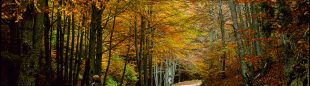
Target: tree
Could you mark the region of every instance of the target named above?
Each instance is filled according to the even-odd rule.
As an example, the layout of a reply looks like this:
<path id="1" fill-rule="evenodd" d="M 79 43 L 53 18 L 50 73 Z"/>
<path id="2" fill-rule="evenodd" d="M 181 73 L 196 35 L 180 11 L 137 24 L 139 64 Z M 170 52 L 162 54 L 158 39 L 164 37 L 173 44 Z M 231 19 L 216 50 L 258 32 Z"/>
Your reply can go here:
<path id="1" fill-rule="evenodd" d="M 103 85 L 106 85 L 106 79 L 108 75 L 108 71 L 110 66 L 112 54 L 112 44 L 113 40 L 112 42 L 113 38 L 113 35 L 115 27 L 116 21 L 116 17 L 118 13 L 117 9 L 118 11 L 118 5 L 116 5 L 115 8 L 113 19 L 112 28 L 110 32 L 110 35 L 109 40 L 110 38 L 109 45 L 108 60 L 107 66 L 104 78 Z M 117 3 L 119 3 L 119 0 L 117 0 Z"/>
<path id="2" fill-rule="evenodd" d="M 233 24 L 234 34 L 236 38 L 236 40 L 238 47 L 238 55 L 241 59 L 241 68 L 242 74 L 244 81 L 247 86 L 252 84 L 249 81 L 247 74 L 247 65 L 245 60 L 243 47 L 239 31 L 238 23 L 237 19 L 236 6 L 234 1 L 233 0 L 229 0 L 229 7 L 231 11 L 231 13 Z"/>
<path id="3" fill-rule="evenodd" d="M 50 46 L 51 44 L 50 39 L 52 39 L 50 35 L 49 37 L 50 33 L 52 33 L 52 29 L 51 31 L 52 28 L 50 24 L 50 18 L 49 20 L 48 12 L 44 11 L 44 27 L 45 25 L 44 32 L 44 50 L 45 48 L 44 52 L 45 56 L 44 54 L 45 58 L 43 59 L 45 59 L 45 63 L 44 66 L 45 64 L 44 70 L 46 70 L 45 76 L 47 77 L 45 84 L 45 85 L 49 85 L 51 84 L 53 72 L 52 71 L 52 65 L 51 52 L 50 54 L 51 50 L 51 46 Z M 42 3 L 44 3 L 43 6 L 45 8 L 49 7 L 48 6 L 48 0 L 46 0 Z"/>
<path id="4" fill-rule="evenodd" d="M 70 54 L 71 52 L 70 59 L 69 63 L 70 61 L 69 66 L 69 81 L 70 85 L 74 85 L 72 84 L 73 80 L 73 74 L 74 70 L 73 65 L 74 67 L 73 59 L 77 57 L 77 55 L 75 53 L 74 55 L 74 51 L 75 47 L 74 49 L 75 45 L 74 47 L 75 41 L 75 28 L 74 15 L 72 11 L 71 21 L 71 25 L 72 31 L 71 29 L 72 34 L 71 39 L 71 50 Z M 76 49 L 77 51 L 77 48 Z M 75 52 L 76 53 L 78 52 Z"/>
<path id="5" fill-rule="evenodd" d="M 115 86 L 131 85 L 142 86 L 168 86 L 181 81 L 196 79 L 204 80 L 207 85 L 293 85 L 308 84 L 309 76 L 309 35 L 309 0 L 226 0 L 208 1 L 202 0 L 178 0 L 166 1 L 158 0 L 154 1 L 148 0 L 89 0 L 34 0 L 30 1 L 20 0 L 0 0 L 0 12 L 1 16 L 0 21 L 0 51 L 1 55 L 0 60 L 0 82 L 1 86 L 30 85 L 46 86 L 53 85 L 90 85 L 94 82 L 100 82 L 100 85 Z M 100 78 L 92 78 L 96 75 Z M 239 82 L 242 78 L 245 82 Z"/>
<path id="6" fill-rule="evenodd" d="M 41 81 L 35 75 L 39 74 L 40 69 L 39 62 L 42 50 L 39 48 L 43 47 L 42 42 L 43 42 L 44 22 L 44 13 L 34 9 L 34 2 L 30 2 L 30 3 L 26 5 L 26 6 L 28 10 L 25 12 L 24 17 L 25 19 L 21 22 L 23 22 L 22 29 L 22 36 L 25 38 L 22 38 L 22 40 L 23 44 L 22 44 L 24 52 L 21 54 L 23 55 L 19 77 L 18 83 L 21 85 L 35 85 L 39 83 Z M 36 3 L 43 4 L 39 7 L 44 7 L 45 3 L 45 0 L 41 0 Z M 36 12 L 34 11 L 38 11 L 35 16 L 31 14 L 34 13 Z"/>
<path id="7" fill-rule="evenodd" d="M 225 38 L 224 24 L 224 20 L 222 12 L 222 1 L 220 0 L 218 0 L 219 13 L 220 25 L 221 32 L 222 36 L 221 35 L 222 43 L 222 47 L 226 47 L 225 41 L 224 36 Z M 222 73 L 221 71 L 222 75 L 221 78 L 224 79 L 225 77 L 225 63 L 226 53 L 224 50 L 224 53 L 222 57 Z"/>
<path id="8" fill-rule="evenodd" d="M 124 69 L 123 67 L 122 77 L 120 83 L 120 85 L 118 86 L 122 86 L 123 84 L 124 79 L 126 71 L 127 65 L 129 61 L 129 54 L 131 47 L 130 43 L 131 45 L 131 40 L 128 40 L 128 45 L 126 46 L 128 46 L 125 58 Z M 131 27 L 130 30 L 128 32 L 129 36 L 132 32 Z"/>

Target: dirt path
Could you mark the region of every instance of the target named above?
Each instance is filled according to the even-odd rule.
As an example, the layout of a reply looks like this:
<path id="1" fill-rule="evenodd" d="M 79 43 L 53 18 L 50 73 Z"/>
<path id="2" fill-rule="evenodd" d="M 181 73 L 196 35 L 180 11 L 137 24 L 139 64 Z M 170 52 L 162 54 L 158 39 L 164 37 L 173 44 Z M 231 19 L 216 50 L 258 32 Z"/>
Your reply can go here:
<path id="1" fill-rule="evenodd" d="M 177 83 L 171 86 L 200 86 L 202 84 L 202 80 L 193 80 L 189 81 L 185 81 Z"/>

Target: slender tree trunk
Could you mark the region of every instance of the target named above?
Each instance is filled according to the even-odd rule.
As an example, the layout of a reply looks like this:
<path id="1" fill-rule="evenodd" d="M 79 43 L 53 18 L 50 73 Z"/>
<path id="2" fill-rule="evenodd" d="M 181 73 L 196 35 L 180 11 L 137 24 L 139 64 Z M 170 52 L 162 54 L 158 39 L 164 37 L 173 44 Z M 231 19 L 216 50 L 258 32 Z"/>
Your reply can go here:
<path id="1" fill-rule="evenodd" d="M 81 26 L 83 25 L 79 25 L 77 31 L 78 37 L 77 35 L 77 39 L 76 42 L 77 40 L 75 51 L 75 55 L 73 69 L 73 73 L 72 77 L 73 75 L 72 82 L 73 86 L 76 86 L 78 84 L 76 83 L 78 79 L 77 74 L 78 76 L 78 69 L 77 71 L 78 67 L 77 69 L 79 63 L 78 59 L 80 58 L 79 55 L 81 53 L 82 53 L 79 47 L 81 47 L 80 44 L 84 42 L 81 42 L 80 39 L 82 39 L 81 31 L 82 33 L 81 29 L 82 31 Z"/>
<path id="2" fill-rule="evenodd" d="M 78 80 L 76 76 L 78 71 L 77 70 L 77 64 L 79 63 L 78 60 L 79 57 L 78 54 L 81 53 L 79 49 L 80 46 L 78 45 L 82 42 L 79 42 L 80 38 L 81 29 L 79 25 L 78 28 L 77 33 L 78 35 L 76 41 L 77 41 L 75 50 L 75 54 L 74 63 L 72 64 L 73 66 L 72 72 L 73 70 L 72 79 L 72 85 L 75 86 L 77 85 L 76 82 Z"/>
<path id="3" fill-rule="evenodd" d="M 49 39 L 49 49 L 51 49 L 47 52 L 51 53 L 55 51 L 52 50 L 56 50 L 58 49 L 56 46 L 56 49 L 53 49 L 53 42 L 52 44 L 53 37 L 54 33 L 53 35 L 54 27 L 53 28 L 54 24 L 54 3 L 56 2 L 52 1 L 52 7 L 51 18 L 49 22 L 49 26 L 48 24 L 47 27 L 48 25 L 50 30 Z M 50 61 L 48 61 L 45 62 L 50 62 L 46 65 L 50 65 L 50 68 L 47 70 L 51 72 L 46 74 L 50 74 L 50 77 L 46 77 L 51 79 L 49 79 L 50 81 L 50 82 L 54 81 L 55 73 L 55 72 L 53 72 L 52 64 L 52 60 L 51 56 L 52 56 L 50 53 L 50 57 L 47 57 L 46 56 L 47 60 L 49 59 L 47 58 L 50 58 Z M 58 72 L 57 74 L 58 70 L 58 62 L 54 63 L 56 64 L 56 76 L 57 78 Z M 48 82 L 47 84 L 51 85 L 55 85 L 52 83 L 50 83 Z M 56 58 L 56 61 L 58 61 L 58 58 Z M 47 4 L 46 6 L 48 7 L 48 3 L 45 4 Z M 50 23 L 52 21 L 53 24 Z M 46 1 L 48 2 L 48 0 Z M 48 15 L 47 16 L 48 18 Z M 57 40 L 56 41 L 57 43 Z"/>
<path id="4" fill-rule="evenodd" d="M 66 83 L 64 82 L 66 79 L 66 68 L 65 70 L 66 63 L 65 48 L 65 35 L 66 23 L 67 25 L 66 20 L 67 22 L 66 12 L 67 11 L 63 10 L 63 20 L 62 24 L 63 22 L 63 28 L 62 26 L 60 33 L 61 31 L 60 38 L 60 58 L 61 56 L 60 61 L 61 65 L 60 69 L 62 77 L 62 84 Z M 62 0 L 62 5 L 65 6 L 65 2 L 63 1 Z"/>
<path id="5" fill-rule="evenodd" d="M 150 30 L 151 35 L 148 36 L 149 40 L 150 41 L 146 43 L 149 43 L 147 44 L 148 48 L 148 51 L 147 56 L 149 57 L 148 62 L 148 72 L 149 70 L 148 75 L 149 76 L 148 79 L 149 86 L 153 86 L 153 74 L 151 73 L 153 73 L 152 69 L 153 71 L 152 63 L 153 65 L 152 61 L 153 57 L 152 55 L 153 41 L 152 43 L 153 38 L 152 35 L 154 32 L 153 33 L 153 28 L 148 29 Z M 150 27 L 150 24 L 148 24 L 148 27 Z"/>
<path id="6" fill-rule="evenodd" d="M 243 47 L 245 47 L 244 52 L 245 50 L 245 55 L 252 55 L 251 47 L 253 46 L 250 46 L 250 42 L 249 39 L 250 41 L 250 36 L 247 34 L 251 34 L 247 32 L 250 30 L 247 28 L 246 29 L 246 24 L 244 23 L 244 19 L 242 15 L 243 15 L 242 12 L 243 5 L 241 3 L 239 4 L 235 4 L 236 8 L 237 18 L 238 19 L 240 20 L 239 27 L 240 31 L 239 32 L 241 36 L 241 40 L 244 40 L 246 45 Z M 244 31 L 241 31 L 242 30 Z"/>
<path id="7" fill-rule="evenodd" d="M 44 12 L 44 27 L 45 25 L 44 34 L 44 42 L 45 62 L 46 62 L 45 65 L 44 70 L 46 70 L 46 80 L 45 85 L 50 85 L 51 83 L 53 72 L 52 73 L 51 60 L 52 62 L 51 57 L 51 48 L 49 39 L 51 39 L 49 35 L 51 33 L 48 31 L 52 31 L 51 32 L 53 31 L 49 29 L 51 29 L 49 17 L 47 12 Z M 48 7 L 48 0 L 44 0 L 46 1 L 42 3 L 44 3 L 43 6 L 44 7 Z"/>
<path id="8" fill-rule="evenodd" d="M 4 48 L 2 41 L 3 40 L 1 35 L 0 36 L 0 45 L 1 43 L 0 47 L 1 47 L 0 51 L 0 55 L 3 55 L 1 54 L 2 52 L 3 50 L 4 52 L 3 46 Z M 3 0 L 0 0 L 0 13 L 2 13 L 2 8 Z M 0 26 L 0 34 L 2 34 L 3 34 L 2 29 L 2 27 Z M 2 25 L 2 17 L 0 17 L 0 25 L 1 25 Z"/>
<path id="9" fill-rule="evenodd" d="M 90 33 L 89 36 L 90 36 L 89 40 L 90 38 L 89 43 L 89 51 L 88 56 L 89 54 L 88 59 L 90 60 L 89 64 L 90 62 L 90 74 L 87 75 L 90 75 L 94 74 L 94 69 L 95 59 L 95 55 L 96 51 L 95 53 L 96 45 L 96 33 L 97 35 L 96 31 L 97 23 L 96 24 L 97 14 L 98 16 L 96 9 L 97 9 L 95 5 L 95 4 L 94 2 L 91 6 L 92 10 L 91 19 Z"/>
<path id="10" fill-rule="evenodd" d="M 109 49 L 108 56 L 108 61 L 107 66 L 104 77 L 103 85 L 106 85 L 106 79 L 108 75 L 108 71 L 110 66 L 112 54 L 112 49 L 113 35 L 115 27 L 116 22 L 115 19 L 116 21 L 117 9 L 118 9 L 116 5 L 115 9 L 115 13 L 113 17 L 112 29 L 110 33 L 110 34 L 109 48 L 107 49 Z M 119 3 L 119 0 L 118 1 Z"/>
<path id="11" fill-rule="evenodd" d="M 155 82 L 153 81 L 155 81 L 154 78 L 155 78 L 154 74 L 158 75 L 152 71 L 154 70 L 153 67 L 153 53 L 155 34 L 155 28 L 153 27 L 151 27 L 151 22 L 152 22 L 154 17 L 153 14 L 153 7 L 151 4 L 149 13 L 150 17 L 150 21 L 151 20 L 148 24 L 148 28 L 150 28 L 150 37 L 149 35 L 150 40 L 150 44 L 149 47 L 150 45 L 149 54 L 149 58 L 150 56 L 149 63 L 149 80 L 150 86 L 153 86 Z M 157 66 L 156 63 L 155 66 Z"/>
<path id="12" fill-rule="evenodd" d="M 242 74 L 244 81 L 244 83 L 247 85 L 245 86 L 251 85 L 251 84 L 248 78 L 247 73 L 247 66 L 244 55 L 244 50 L 241 39 L 239 31 L 238 23 L 237 18 L 236 8 L 234 0 L 229 0 L 229 5 L 231 12 L 231 14 L 233 22 L 233 26 L 234 32 L 236 39 L 236 40 L 238 47 L 238 54 L 241 59 L 241 68 Z"/>
<path id="13" fill-rule="evenodd" d="M 222 37 L 221 35 L 222 42 L 222 46 L 225 50 L 226 45 L 225 42 L 225 37 L 224 24 L 224 20 L 222 12 L 222 1 L 220 0 L 218 0 L 219 4 L 218 2 L 219 12 L 220 25 L 221 33 Z M 226 53 L 224 50 L 224 53 L 222 57 L 222 66 L 221 77 L 223 80 L 226 76 L 225 75 L 225 63 Z"/>
<path id="14" fill-rule="evenodd" d="M 90 50 L 86 48 L 90 48 L 88 47 L 90 46 L 88 42 L 90 40 L 86 40 L 90 38 L 89 37 L 90 32 L 91 31 L 87 30 L 85 28 L 88 28 L 86 27 L 83 29 L 85 29 L 85 32 L 84 31 L 85 34 L 84 43 L 85 41 L 84 46 L 85 44 L 84 48 L 84 52 L 82 56 L 85 57 L 86 61 L 85 59 L 86 64 L 85 65 L 83 77 L 81 85 L 84 86 L 85 82 L 88 86 L 89 82 L 87 82 L 88 80 L 89 74 L 88 76 L 89 72 L 89 64 L 88 60 L 89 58 L 88 54 L 89 56 L 88 52 Z M 86 18 L 87 13 L 82 17 Z M 84 24 L 86 24 L 85 22 Z M 87 68 L 88 70 L 86 70 Z"/>
<path id="15" fill-rule="evenodd" d="M 89 77 L 90 65 L 90 59 L 89 58 L 91 57 L 88 57 L 85 64 L 84 72 L 82 81 L 81 86 L 85 86 L 83 85 L 86 84 L 86 86 L 89 86 L 90 85 L 89 81 Z"/>
<path id="16" fill-rule="evenodd" d="M 62 80 L 62 76 L 61 67 L 62 66 L 61 63 L 61 58 L 60 51 L 61 53 L 60 48 L 60 39 L 61 35 L 60 37 L 61 33 L 61 14 L 60 9 L 57 9 L 57 25 L 56 29 L 57 27 L 56 40 L 56 53 L 57 67 L 57 81 L 59 85 L 61 80 Z M 61 1 L 57 2 L 61 5 Z"/>
<path id="17" fill-rule="evenodd" d="M 72 34 L 71 41 L 71 48 L 69 66 L 69 79 L 68 77 L 70 85 L 72 85 L 73 73 L 74 69 L 73 71 L 73 59 L 77 57 L 73 56 L 76 55 L 74 53 L 74 49 L 75 45 L 74 47 L 75 41 L 75 28 L 74 15 L 72 11 L 71 25 L 72 31 L 71 29 Z"/>
<path id="18" fill-rule="evenodd" d="M 253 17 L 252 21 L 253 23 L 254 37 L 254 38 L 258 38 L 261 36 L 259 34 L 258 21 L 257 17 Z M 253 46 L 254 44 L 253 48 L 254 46 L 254 55 L 260 55 L 261 53 L 260 42 L 258 40 L 254 40 Z M 251 12 L 252 16 L 257 16 L 257 9 L 255 3 L 251 3 Z"/>
<path id="19" fill-rule="evenodd" d="M 136 54 L 136 58 L 138 73 L 138 80 L 137 85 L 140 86 L 141 84 L 141 74 L 140 67 L 140 63 L 139 59 L 140 61 L 139 55 L 138 40 L 138 33 L 137 22 L 137 18 L 135 15 L 134 24 L 135 38 L 135 44 Z"/>
<path id="20" fill-rule="evenodd" d="M 6 39 L 1 35 L 5 33 L 4 32 L 2 29 L 2 17 L 0 17 L 0 26 L 1 24 L 0 29 L 0 35 L 1 33 L 0 38 L 0 48 L 1 46 L 0 51 L 0 55 L 2 58 L 2 52 L 4 52 L 5 51 L 4 46 L 5 45 L 7 44 L 3 42 L 5 41 L 2 41 Z M 1 59 L 0 64 L 1 65 L 0 72 L 1 70 L 0 75 L 1 73 L 0 83 L 3 85 L 8 86 L 8 84 L 6 80 L 7 80 L 7 76 L 2 75 L 3 70 L 7 69 L 6 68 L 2 66 L 7 66 L 2 63 L 4 63 Z M 1 0 L 0 1 L 0 13 L 2 13 L 2 5 L 3 1 Z M 5 69 L 2 69 L 3 68 Z"/>
<path id="21" fill-rule="evenodd" d="M 149 27 L 148 31 L 149 30 L 148 32 L 151 34 L 147 36 L 147 37 L 149 41 L 147 45 L 148 46 L 148 50 L 147 57 L 149 57 L 148 64 L 148 70 L 149 70 L 148 74 L 149 72 L 148 76 L 148 80 L 149 86 L 153 86 L 153 76 L 152 72 L 153 74 L 153 70 L 152 63 L 153 65 L 152 61 L 153 57 L 152 54 L 153 54 L 152 50 L 153 46 L 154 32 L 155 29 L 151 27 L 151 23 L 153 20 L 152 21 L 153 15 L 152 17 L 153 11 L 153 7 L 154 6 L 150 5 L 150 8 L 148 12 L 149 12 L 151 22 L 150 20 L 147 25 L 148 29 Z"/>
<path id="22" fill-rule="evenodd" d="M 245 30 L 244 35 L 245 39 L 246 37 L 246 46 L 247 44 L 246 49 L 246 54 L 251 55 L 253 55 L 252 47 L 253 49 L 253 47 L 251 43 L 253 43 L 249 40 L 253 40 L 250 38 L 252 38 L 251 29 L 253 28 L 253 24 L 251 23 L 253 18 L 250 16 L 253 16 L 249 13 L 252 13 L 248 11 L 250 11 L 248 5 L 248 3 L 246 3 L 243 5 L 244 11 L 245 9 L 244 13 L 245 17 L 245 21 L 243 22 L 242 23 L 244 27 Z M 241 13 L 240 16 L 241 17 L 243 18 Z"/>
<path id="23" fill-rule="evenodd" d="M 77 82 L 79 78 L 78 78 L 80 71 L 81 59 L 83 55 L 83 45 L 84 47 L 83 42 L 84 33 L 83 29 L 79 28 L 80 29 L 79 32 L 81 31 L 79 45 L 79 52 L 77 56 L 77 61 L 75 61 L 76 67 L 75 65 L 76 71 L 76 72 L 74 76 L 75 76 L 74 83 L 75 84 L 77 84 Z M 84 22 L 85 18 L 83 14 L 82 24 L 84 27 Z"/>
<path id="24" fill-rule="evenodd" d="M 53 28 L 54 24 L 54 5 L 55 7 L 54 3 L 56 2 L 52 1 L 52 8 L 53 12 L 52 10 L 51 15 L 50 26 L 49 24 L 50 28 L 50 36 L 49 34 L 50 38 L 49 40 L 50 44 L 49 42 L 50 46 L 49 44 L 50 50 L 51 53 L 53 51 L 53 47 L 52 42 L 53 37 L 54 33 L 53 35 L 54 27 Z M 48 5 L 47 4 L 47 6 L 48 6 Z"/>
<path id="25" fill-rule="evenodd" d="M 129 61 L 129 54 L 131 46 L 130 43 L 131 45 L 131 40 L 128 40 L 128 45 L 126 46 L 128 46 L 126 54 L 124 68 L 123 67 L 122 77 L 120 83 L 120 85 L 118 86 L 122 86 L 123 84 L 124 79 L 126 71 L 127 65 Z M 131 32 L 131 27 L 128 33 L 130 36 Z"/>
<path id="26" fill-rule="evenodd" d="M 70 29 L 71 23 L 70 25 L 71 21 L 71 17 L 68 16 L 68 18 L 65 23 L 69 23 L 67 25 L 67 30 L 63 30 L 68 32 L 67 33 L 66 36 L 67 34 L 66 45 L 66 53 L 64 63 L 65 61 L 64 65 L 65 66 L 64 69 L 65 67 L 64 71 L 65 70 L 64 74 L 65 76 L 64 80 L 65 78 L 65 84 L 67 84 L 69 77 L 69 49 L 70 43 L 69 45 L 70 41 L 69 43 L 70 37 Z"/>
<path id="27" fill-rule="evenodd" d="M 154 73 L 153 77 L 154 75 L 154 85 L 157 86 L 158 86 L 158 68 L 156 67 L 158 67 L 156 63 L 154 66 L 154 70 L 153 75 Z"/>
<path id="28" fill-rule="evenodd" d="M 159 75 L 159 86 L 162 86 L 163 84 L 162 85 L 163 81 L 163 74 L 164 70 L 163 67 L 163 63 L 160 63 L 159 72 L 160 72 Z"/>
<path id="29" fill-rule="evenodd" d="M 251 16 L 249 8 L 249 3 L 245 3 L 244 6 L 245 19 L 245 23 L 244 21 L 245 28 L 250 28 L 250 24 L 252 24 L 250 22 L 252 18 L 249 16 Z"/>
<path id="30" fill-rule="evenodd" d="M 142 86 L 147 85 L 147 57 L 145 55 L 145 44 L 144 46 L 145 40 L 145 21 L 143 16 L 141 16 L 141 30 L 140 35 L 141 33 L 140 42 L 140 51 L 139 54 L 141 59 L 142 57 L 143 61 L 143 66 L 140 66 L 142 70 L 143 70 L 143 74 L 144 78 L 142 79 L 144 79 L 142 83 Z M 140 60 L 140 65 L 142 64 Z"/>
<path id="31" fill-rule="evenodd" d="M 149 71 L 148 74 L 149 72 L 148 79 L 149 86 L 153 86 L 153 73 L 152 69 L 153 71 L 152 63 L 153 65 L 152 60 L 153 58 L 151 50 L 153 48 L 150 47 L 149 49 L 148 58 L 149 56 L 148 65 L 149 63 L 148 68 Z M 152 44 L 152 42 L 149 43 Z M 151 46 L 153 45 L 149 45 Z"/>

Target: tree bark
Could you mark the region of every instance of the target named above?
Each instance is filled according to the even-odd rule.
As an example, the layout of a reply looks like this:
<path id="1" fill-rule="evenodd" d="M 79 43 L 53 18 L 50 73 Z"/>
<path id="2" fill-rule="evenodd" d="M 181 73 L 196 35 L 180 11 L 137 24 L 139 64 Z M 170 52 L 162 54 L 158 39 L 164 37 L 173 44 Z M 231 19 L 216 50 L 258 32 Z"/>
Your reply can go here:
<path id="1" fill-rule="evenodd" d="M 141 77 L 140 64 L 139 59 L 140 61 L 139 55 L 138 40 L 138 33 L 137 22 L 137 18 L 135 15 L 134 24 L 135 38 L 135 43 L 136 57 L 137 66 L 138 72 L 138 80 L 137 85 L 140 86 L 141 84 Z"/>
<path id="2" fill-rule="evenodd" d="M 60 28 L 60 51 L 59 49 L 60 55 L 60 67 L 61 79 L 61 83 L 64 84 L 64 81 L 66 77 L 65 76 L 65 69 L 64 71 L 65 61 L 64 49 L 65 47 L 64 48 L 65 39 L 64 41 L 65 37 L 64 37 L 66 25 L 66 20 L 67 20 L 65 16 L 66 16 L 66 12 L 67 11 L 63 10 L 63 22 L 60 21 L 60 23 L 63 23 L 63 27 Z M 63 0 L 62 2 L 63 6 L 65 4 Z"/>
<path id="3" fill-rule="evenodd" d="M 101 68 L 102 64 L 102 57 L 103 49 L 102 51 L 103 46 L 102 45 L 103 41 L 102 37 L 103 35 L 102 20 L 102 14 L 105 9 L 105 5 L 104 7 L 100 9 L 96 8 L 92 11 L 96 11 L 97 18 L 96 19 L 97 27 L 96 25 L 97 35 L 97 44 L 96 55 L 95 74 L 97 75 L 101 75 L 102 67 Z M 108 18 L 107 22 L 109 20 Z"/>
<path id="4" fill-rule="evenodd" d="M 80 42 L 81 30 L 80 26 L 78 26 L 77 35 L 77 37 L 76 41 L 77 41 L 75 50 L 75 54 L 74 63 L 71 65 L 73 65 L 72 69 L 73 67 L 72 72 L 73 72 L 72 77 L 72 85 L 74 86 L 78 85 L 76 83 L 77 79 L 77 75 L 76 77 L 78 70 L 77 72 L 78 67 L 77 69 L 78 66 L 77 66 L 79 62 L 78 63 L 79 55 L 78 57 L 79 53 L 81 53 L 79 49 L 80 46 L 78 45 L 82 42 Z"/>
<path id="5" fill-rule="evenodd" d="M 56 55 L 57 67 L 56 72 L 57 70 L 57 81 L 59 85 L 60 83 L 60 82 L 62 79 L 62 75 L 61 66 L 62 68 L 61 61 L 61 57 L 62 57 L 60 53 L 61 51 L 60 46 L 61 48 L 60 44 L 61 32 L 61 14 L 60 9 L 57 9 L 57 25 L 56 29 L 57 27 L 56 40 Z M 57 2 L 61 5 L 62 4 L 61 1 L 59 1 Z"/>
<path id="6" fill-rule="evenodd" d="M 70 56 L 69 61 L 70 59 L 69 64 L 69 73 L 68 77 L 69 75 L 68 80 L 70 85 L 72 85 L 73 73 L 74 69 L 73 71 L 73 60 L 75 56 L 74 57 L 75 53 L 74 55 L 74 49 L 75 45 L 74 47 L 75 43 L 75 28 L 74 15 L 72 11 L 71 21 L 71 25 L 72 31 L 71 29 L 72 34 L 71 39 L 71 49 Z"/>
<path id="7" fill-rule="evenodd" d="M 142 60 L 143 58 L 143 66 L 141 66 L 141 68 L 143 71 L 143 77 L 144 75 L 143 79 L 142 86 L 147 85 L 147 57 L 145 55 L 145 51 L 146 51 L 144 43 L 145 43 L 145 21 L 143 16 L 141 16 L 141 27 L 140 31 L 141 29 L 140 36 L 141 34 L 140 41 L 140 50 L 139 55 L 141 56 L 139 56 Z M 140 64 L 142 64 L 141 62 L 140 60 Z"/>
<path id="8" fill-rule="evenodd" d="M 224 20 L 222 12 L 222 1 L 220 0 L 218 0 L 219 4 L 218 2 L 219 12 L 220 25 L 221 33 L 222 45 L 223 49 L 226 49 L 225 38 L 224 40 L 225 36 L 224 24 Z M 221 77 L 223 80 L 226 76 L 225 75 L 225 65 L 226 51 L 224 51 L 224 53 L 222 57 L 222 64 Z"/>
<path id="9" fill-rule="evenodd" d="M 237 18 L 236 8 L 234 0 L 229 0 L 229 7 L 230 9 L 233 22 L 234 36 L 235 34 L 237 44 L 238 46 L 238 55 L 241 59 L 241 70 L 244 82 L 246 86 L 251 85 L 251 84 L 248 78 L 247 73 L 247 66 L 244 55 L 244 50 L 241 39 L 239 31 L 238 23 Z"/>
<path id="10" fill-rule="evenodd" d="M 129 61 L 129 54 L 131 46 L 130 43 L 131 45 L 131 40 L 128 40 L 128 45 L 126 46 L 128 46 L 126 54 L 124 68 L 123 67 L 122 77 L 120 83 L 120 85 L 118 86 L 122 86 L 123 84 L 124 79 L 126 71 L 127 65 Z M 131 27 L 128 33 L 130 36 L 131 32 Z"/>
<path id="11" fill-rule="evenodd" d="M 103 85 L 106 85 L 106 79 L 108 75 L 108 71 L 110 66 L 112 54 L 112 49 L 113 35 L 115 27 L 116 21 L 116 17 L 118 12 L 117 11 L 118 7 L 117 9 L 117 5 L 115 8 L 115 13 L 113 17 L 112 29 L 110 33 L 109 49 L 108 56 L 108 61 L 107 66 L 104 77 Z M 119 0 L 118 1 L 119 3 Z"/>
<path id="12" fill-rule="evenodd" d="M 44 42 L 45 62 L 46 62 L 45 65 L 44 69 L 46 72 L 46 80 L 45 85 L 47 85 L 47 86 L 51 84 L 53 72 L 52 71 L 51 60 L 52 62 L 51 55 L 51 48 L 50 39 L 51 39 L 49 35 L 52 32 L 51 28 L 50 23 L 49 17 L 47 12 L 44 12 L 44 27 L 45 25 L 44 32 Z M 44 3 L 43 6 L 44 7 L 46 7 L 44 8 L 48 7 L 48 0 L 43 0 L 46 1 L 42 3 Z M 49 32 L 50 30 L 51 32 Z"/>
<path id="13" fill-rule="evenodd" d="M 76 55 L 77 59 L 75 62 L 75 66 L 76 64 L 75 69 L 76 67 L 76 72 L 74 76 L 74 81 L 73 82 L 74 86 L 78 85 L 77 84 L 77 82 L 79 78 L 78 79 L 80 72 L 81 58 L 82 58 L 84 54 L 83 53 L 83 48 L 84 44 L 83 46 L 84 41 L 83 43 L 84 31 L 83 30 L 84 28 L 83 29 L 79 28 L 79 32 L 78 30 L 80 37 L 79 41 L 80 40 L 78 43 L 80 44 L 76 46 L 78 46 L 80 47 L 76 49 L 80 49 L 77 51 L 79 51 L 77 57 Z M 82 21 L 82 26 L 84 27 L 85 21 L 84 22 L 85 18 L 83 14 Z"/>
<path id="14" fill-rule="evenodd" d="M 40 69 L 39 60 L 40 57 L 42 57 L 43 51 L 41 48 L 44 47 L 43 39 L 44 27 L 44 13 L 42 12 L 35 13 L 34 4 L 32 1 L 27 7 L 27 10 L 25 14 L 24 15 L 25 20 L 24 18 L 22 25 L 22 50 L 23 50 L 22 57 L 23 57 L 22 60 L 19 78 L 18 83 L 20 85 L 27 85 L 25 86 L 37 85 L 39 84 L 41 80 L 38 77 Z M 44 2 L 46 2 L 43 0 L 38 1 L 38 3 L 43 4 L 43 5 L 38 6 L 40 7 L 44 6 Z"/>
<path id="15" fill-rule="evenodd" d="M 254 38 L 258 38 L 261 36 L 259 34 L 258 21 L 257 17 L 255 17 L 252 19 L 253 29 L 255 33 L 254 34 Z M 261 55 L 260 41 L 259 40 L 255 40 L 253 44 L 254 46 L 253 45 L 254 49 L 254 55 Z M 257 9 L 255 3 L 251 3 L 251 12 L 252 16 L 254 16 L 259 15 L 257 13 Z"/>
<path id="16" fill-rule="evenodd" d="M 64 69 L 65 67 L 64 71 L 65 70 L 64 74 L 65 78 L 63 79 L 65 79 L 65 83 L 67 84 L 69 77 L 69 64 L 70 66 L 69 61 L 69 53 L 70 55 L 69 49 L 70 43 L 69 45 L 70 41 L 69 43 L 70 37 L 70 30 L 71 22 L 71 18 L 72 17 L 68 16 L 68 19 L 64 22 L 67 23 L 67 30 L 63 30 L 68 32 L 65 34 L 67 35 L 66 42 L 66 53 L 64 63 L 65 61 L 64 66 L 65 66 Z"/>

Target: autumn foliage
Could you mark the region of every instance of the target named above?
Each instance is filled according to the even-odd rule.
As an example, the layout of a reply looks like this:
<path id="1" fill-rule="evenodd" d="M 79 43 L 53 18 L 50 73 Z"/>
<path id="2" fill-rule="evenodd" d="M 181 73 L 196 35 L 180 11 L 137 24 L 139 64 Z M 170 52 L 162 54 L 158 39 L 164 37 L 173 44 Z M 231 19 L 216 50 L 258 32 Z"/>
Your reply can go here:
<path id="1" fill-rule="evenodd" d="M 169 86 L 179 82 L 200 79 L 196 81 L 202 80 L 202 84 L 208 86 L 229 86 L 250 85 L 259 86 L 263 85 L 278 86 L 305 86 L 309 85 L 309 9 L 310 4 L 309 0 L 0 0 L 1 25 L 0 32 L 1 67 L 0 71 L 1 75 L 0 86 L 26 85 L 51 86 L 81 86 L 95 84 L 106 86 Z M 92 80 L 92 76 L 100 76 L 100 79 Z"/>

